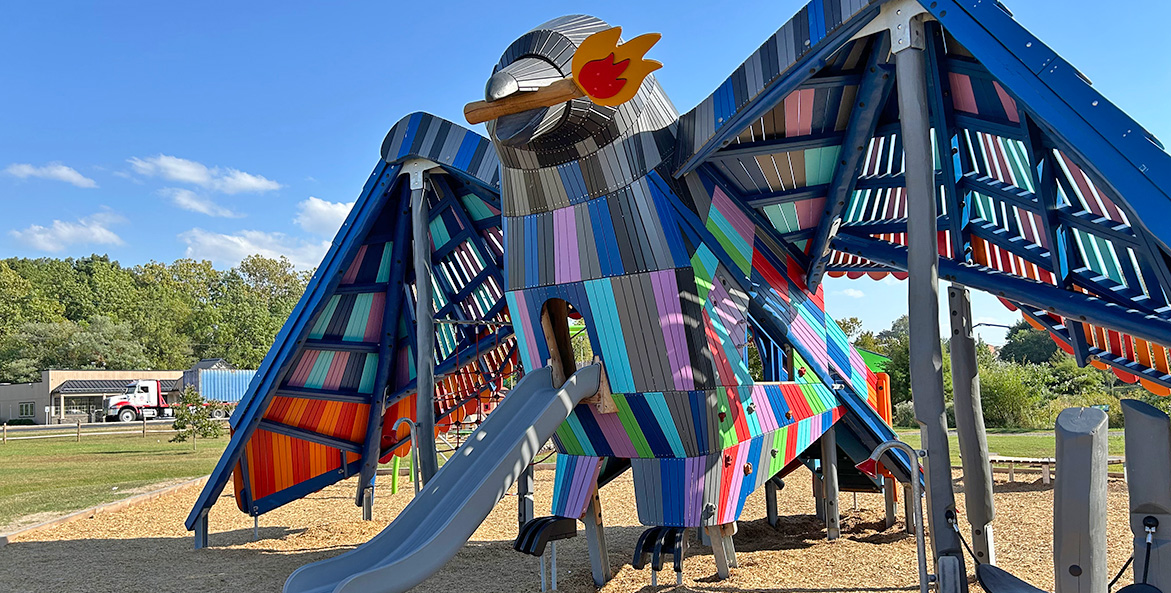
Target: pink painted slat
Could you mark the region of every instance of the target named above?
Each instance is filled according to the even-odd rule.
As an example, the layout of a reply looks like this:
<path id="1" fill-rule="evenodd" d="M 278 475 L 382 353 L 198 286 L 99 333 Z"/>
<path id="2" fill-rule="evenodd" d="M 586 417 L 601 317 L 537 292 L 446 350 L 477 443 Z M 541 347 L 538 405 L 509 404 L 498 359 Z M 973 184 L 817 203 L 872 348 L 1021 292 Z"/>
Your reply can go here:
<path id="1" fill-rule="evenodd" d="M 353 284 L 360 269 L 367 250 L 367 245 L 362 245 L 359 249 L 354 259 L 343 276 L 341 284 Z"/>
<path id="2" fill-rule="evenodd" d="M 813 89 L 806 89 L 800 91 L 799 119 L 800 135 L 808 135 L 812 133 L 812 118 L 816 91 Z"/>
<path id="3" fill-rule="evenodd" d="M 325 380 L 323 384 L 323 388 L 329 390 L 338 390 L 344 375 L 348 360 L 351 353 L 347 352 L 337 352 L 333 358 Z"/>
<path id="4" fill-rule="evenodd" d="M 306 350 L 296 368 L 290 377 L 288 381 L 289 386 L 299 387 L 304 386 L 305 382 L 317 360 L 320 351 L 312 350 Z"/>
<path id="5" fill-rule="evenodd" d="M 953 100 L 953 106 L 957 110 L 975 114 L 979 114 L 974 95 L 970 77 L 967 75 L 950 72 L 949 77 Z"/>
<path id="6" fill-rule="evenodd" d="M 1009 120 L 1015 123 L 1019 123 L 1020 119 L 1016 104 L 1015 102 L 1001 86 L 998 82 L 993 81 L 994 87 Z"/>
<path id="7" fill-rule="evenodd" d="M 380 335 L 382 330 L 382 324 L 385 307 L 385 293 L 374 293 L 372 296 L 372 303 L 365 330 L 363 340 L 370 343 L 383 341 L 383 336 Z"/>

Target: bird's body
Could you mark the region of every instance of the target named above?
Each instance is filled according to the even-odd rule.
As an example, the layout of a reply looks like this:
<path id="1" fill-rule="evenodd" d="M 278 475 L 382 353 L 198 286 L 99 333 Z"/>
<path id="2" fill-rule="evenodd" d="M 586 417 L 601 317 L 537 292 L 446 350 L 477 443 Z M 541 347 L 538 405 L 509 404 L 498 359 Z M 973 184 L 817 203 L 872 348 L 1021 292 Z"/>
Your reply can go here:
<path id="1" fill-rule="evenodd" d="M 805 272 L 759 230 L 753 214 L 731 201 L 715 180 L 699 170 L 676 180 L 672 174 L 678 114 L 656 81 L 649 77 L 633 100 L 616 108 L 598 106 L 585 99 L 503 117 L 487 124 L 501 161 L 508 301 L 525 368 L 553 366 L 566 377 L 584 360 L 575 360 L 567 316 L 584 322 L 593 355 L 603 362 L 615 408 L 604 413 L 594 405 L 580 405 L 557 432 L 558 468 L 553 513 L 567 518 L 583 515 L 604 457 L 631 459 L 641 520 L 646 525 L 690 527 L 731 523 L 737 519 L 745 496 L 792 461 L 842 414 L 836 396 L 823 383 L 759 383 L 749 375 L 750 308 L 769 307 L 774 332 L 819 334 L 824 357 L 827 326 L 837 327 L 822 311 L 819 294 L 810 294 L 800 279 Z M 607 26 L 593 17 L 575 16 L 552 20 L 521 37 L 505 53 L 486 89 L 489 101 L 566 76 L 573 49 L 586 36 Z M 838 370 L 864 399 L 874 382 L 852 350 Z"/>

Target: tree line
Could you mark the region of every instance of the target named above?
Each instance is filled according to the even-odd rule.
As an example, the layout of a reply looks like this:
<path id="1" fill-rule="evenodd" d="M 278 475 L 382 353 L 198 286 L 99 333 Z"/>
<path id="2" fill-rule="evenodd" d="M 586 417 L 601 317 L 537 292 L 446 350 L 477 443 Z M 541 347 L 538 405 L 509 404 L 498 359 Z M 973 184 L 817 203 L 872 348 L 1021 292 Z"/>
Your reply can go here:
<path id="1" fill-rule="evenodd" d="M 998 428 L 1052 429 L 1057 416 L 1065 407 L 1107 405 L 1111 426 L 1122 426 L 1120 400 L 1124 398 L 1140 399 L 1162 409 L 1167 409 L 1167 403 L 1136 384 L 1127 384 L 1110 372 L 1087 366 L 1079 368 L 1074 358 L 1058 348 L 1047 332 L 1037 330 L 1022 319 L 1007 332 L 1005 345 L 994 349 L 980 339 L 976 348 L 985 425 Z M 890 328 L 877 332 L 861 331 L 861 322 L 856 317 L 838 321 L 856 347 L 883 355 L 891 359 L 886 368 L 891 380 L 891 393 L 896 425 L 915 426 L 911 397 L 908 317 L 904 315 L 893 322 Z M 943 340 L 943 373 L 949 423 L 954 426 L 954 409 L 952 405 L 952 383 L 948 340 Z"/>
<path id="2" fill-rule="evenodd" d="M 228 270 L 218 270 L 207 260 L 178 259 L 171 263 L 152 262 L 125 267 L 103 254 L 80 258 L 0 259 L 0 382 L 27 382 L 39 380 L 39 370 L 52 368 L 147 369 L 185 369 L 201 358 L 223 358 L 240 368 L 257 368 L 304 290 L 312 271 L 298 271 L 287 258 L 272 259 L 254 254 Z"/>

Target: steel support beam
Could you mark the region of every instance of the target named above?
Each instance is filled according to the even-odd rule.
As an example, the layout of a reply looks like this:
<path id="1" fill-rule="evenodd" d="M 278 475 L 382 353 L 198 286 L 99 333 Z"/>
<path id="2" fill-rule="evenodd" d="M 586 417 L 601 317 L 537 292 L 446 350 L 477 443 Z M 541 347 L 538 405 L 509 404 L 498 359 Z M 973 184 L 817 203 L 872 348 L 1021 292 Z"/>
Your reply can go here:
<path id="1" fill-rule="evenodd" d="M 416 368 L 417 382 L 416 415 L 419 439 L 418 448 L 421 482 L 424 486 L 438 471 L 438 461 L 434 437 L 435 425 L 435 328 L 431 278 L 432 268 L 429 223 L 429 207 L 425 189 L 424 165 L 411 166 L 413 162 L 403 165 L 411 174 L 411 192 L 414 266 L 416 290 Z"/>
<path id="2" fill-rule="evenodd" d="M 827 537 L 831 541 L 841 537 L 839 496 L 840 492 L 838 476 L 838 459 L 835 428 L 831 426 L 820 437 L 822 475 L 824 496 L 823 500 Z"/>
<path id="3" fill-rule="evenodd" d="M 886 103 L 894 82 L 890 67 L 880 61 L 885 60 L 886 52 L 872 46 L 868 61 L 852 107 L 850 118 L 842 143 L 838 161 L 826 196 L 825 207 L 809 252 L 812 259 L 807 274 L 806 282 L 810 292 L 816 292 L 824 275 L 831 254 L 830 241 L 842 223 L 841 216 L 854 191 L 867 154 L 867 148 L 874 135 L 879 115 Z M 876 37 L 871 43 L 875 46 L 882 44 L 882 37 Z"/>
<path id="4" fill-rule="evenodd" d="M 967 591 L 967 578 L 950 579 L 953 574 L 966 575 L 961 545 L 948 520 L 955 513 L 944 397 L 938 307 L 938 272 L 937 201 L 931 142 L 922 20 L 911 13 L 910 3 L 906 2 L 902 18 L 894 22 L 901 36 L 894 44 L 900 120 L 904 147 L 908 208 L 908 287 L 910 335 L 911 383 L 916 420 L 920 425 L 923 447 L 928 453 L 925 465 L 929 526 L 940 593 Z"/>
<path id="5" fill-rule="evenodd" d="M 950 345 L 951 368 L 956 425 L 961 455 L 967 518 L 971 528 L 972 545 L 977 561 L 981 563 L 996 564 L 992 524 L 994 518 L 993 483 L 981 399 L 976 352 L 976 344 L 972 331 L 970 293 L 963 285 L 953 284 L 948 289 L 949 316 L 951 328 Z"/>
<path id="6" fill-rule="evenodd" d="M 1084 293 L 1064 290 L 1055 286 L 1008 274 L 977 264 L 961 264 L 945 259 L 940 262 L 941 277 L 1014 301 L 1022 303 L 1065 317 L 1114 329 L 1148 341 L 1163 344 L 1171 343 L 1171 324 L 1168 320 L 1116 305 Z M 879 240 L 841 234 L 833 240 L 834 249 L 869 259 L 879 264 L 906 271 L 908 267 L 908 250 L 902 246 Z"/>
<path id="7" fill-rule="evenodd" d="M 406 235 L 409 218 L 410 195 L 404 187 L 398 196 L 396 205 L 398 209 L 393 237 L 391 266 L 389 278 L 395 280 L 387 284 L 397 288 L 388 288 L 385 296 L 376 373 L 373 390 L 369 398 L 367 428 L 363 446 L 362 461 L 354 503 L 363 507 L 363 518 L 369 521 L 372 517 L 372 500 L 375 476 L 381 449 L 381 441 L 386 402 L 386 390 L 393 372 L 392 357 L 396 344 L 398 323 L 402 303 L 403 291 L 397 289 L 398 283 L 405 278 Z"/>

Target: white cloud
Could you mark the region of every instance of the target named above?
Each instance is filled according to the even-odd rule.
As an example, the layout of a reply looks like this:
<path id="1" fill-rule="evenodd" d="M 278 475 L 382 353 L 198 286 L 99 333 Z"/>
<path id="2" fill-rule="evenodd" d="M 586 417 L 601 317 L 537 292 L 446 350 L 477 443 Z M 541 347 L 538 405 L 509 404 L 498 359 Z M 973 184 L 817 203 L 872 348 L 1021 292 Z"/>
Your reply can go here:
<path id="1" fill-rule="evenodd" d="M 270 233 L 256 230 L 242 230 L 232 234 L 222 234 L 198 228 L 194 228 L 180 234 L 179 238 L 187 244 L 185 256 L 196 259 L 208 259 L 220 265 L 236 265 L 246 256 L 256 254 L 272 258 L 286 256 L 296 267 L 304 269 L 316 267 L 330 246 L 330 241 L 315 242 L 294 238 L 279 232 Z"/>
<path id="2" fill-rule="evenodd" d="M 53 162 L 40 167 L 29 164 L 17 163 L 11 164 L 5 169 L 5 173 L 21 179 L 31 178 L 29 177 L 62 181 L 83 188 L 96 188 L 97 184 L 94 180 L 84 176 L 74 169 L 57 162 Z"/>
<path id="3" fill-rule="evenodd" d="M 25 229 L 10 231 L 10 235 L 22 243 L 36 249 L 49 252 L 60 252 L 70 245 L 87 244 L 122 245 L 124 241 L 110 228 L 125 221 L 122 217 L 110 211 L 103 211 L 73 222 L 54 220 L 50 226 L 31 225 Z"/>
<path id="4" fill-rule="evenodd" d="M 836 294 L 840 294 L 852 298 L 859 299 L 864 297 L 865 293 L 857 289 L 853 288 L 847 288 L 836 292 Z"/>
<path id="5" fill-rule="evenodd" d="M 172 156 L 160 154 L 156 156 L 144 158 L 133 157 L 127 160 L 135 172 L 143 176 L 160 177 L 167 180 L 193 184 L 208 189 L 228 194 L 245 193 L 260 193 L 280 189 L 283 185 L 259 175 L 255 175 L 231 168 L 210 167 L 198 162 Z"/>
<path id="6" fill-rule="evenodd" d="M 158 193 L 162 196 L 168 198 L 176 206 L 182 209 L 208 215 L 214 217 L 238 218 L 244 216 L 216 203 L 212 200 L 199 195 L 190 190 L 178 188 L 162 188 Z"/>
<path id="7" fill-rule="evenodd" d="M 332 202 L 311 196 L 297 205 L 298 213 L 294 220 L 295 223 L 308 232 L 324 236 L 331 236 L 335 235 L 355 203 Z"/>

